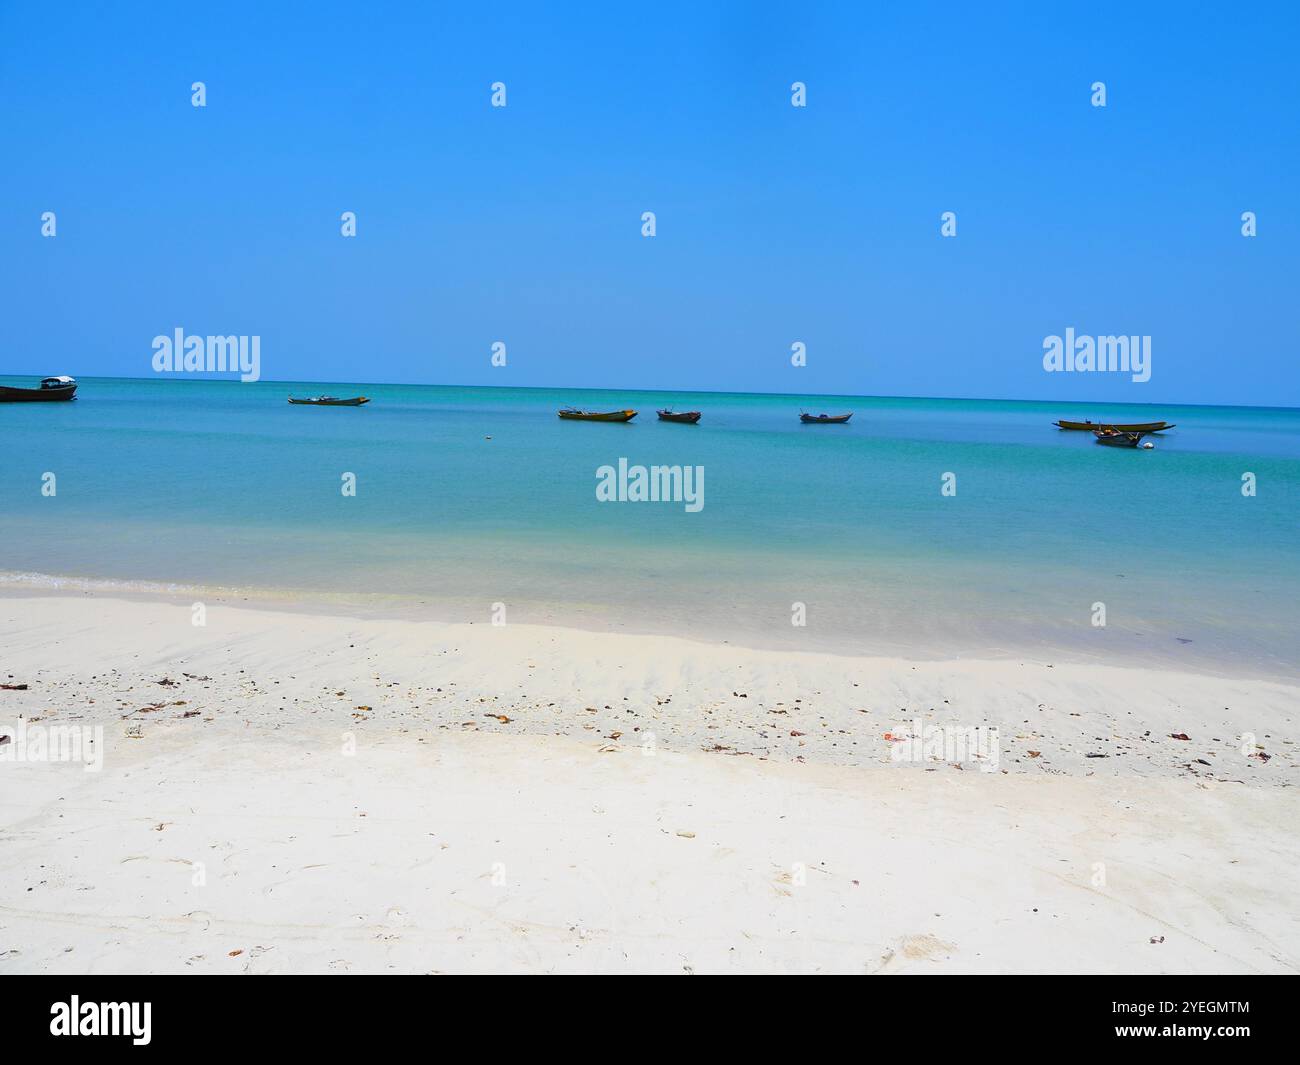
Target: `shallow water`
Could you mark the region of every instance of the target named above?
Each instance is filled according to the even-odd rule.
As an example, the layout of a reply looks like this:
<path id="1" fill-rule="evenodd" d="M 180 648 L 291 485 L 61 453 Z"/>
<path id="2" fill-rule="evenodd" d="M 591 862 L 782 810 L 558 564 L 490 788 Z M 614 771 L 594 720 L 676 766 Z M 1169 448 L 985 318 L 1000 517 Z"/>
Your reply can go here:
<path id="1" fill-rule="evenodd" d="M 360 612 L 412 614 L 488 622 L 494 603 L 504 603 L 508 620 L 659 632 L 780 647 L 918 656 L 1042 653 L 1294 674 L 1300 625 L 1300 411 L 1280 409 L 1192 407 L 1091 407 L 1017 402 L 154 380 L 85 379 L 73 404 L 0 404 L 0 566 L 10 584 L 67 587 L 69 577 L 139 592 L 172 585 L 249 590 L 260 597 L 298 594 Z M 596 470 L 622 458 L 631 464 L 703 466 L 703 508 L 690 514 L 683 503 L 598 502 Z M 1098 447 L 1089 434 L 1057 431 L 1050 423 L 1059 417 L 1178 422 L 1143 452 Z M 565 404 L 642 412 L 627 425 L 562 422 L 554 411 Z M 293 407 L 287 394 L 371 395 L 364 408 Z M 856 413 L 848 426 L 801 426 L 799 410 Z M 705 411 L 699 426 L 659 423 L 653 411 L 662 406 Z M 356 497 L 341 494 L 342 474 L 356 474 Z M 46 471 L 57 475 L 57 496 L 41 495 Z M 1242 496 L 1242 475 L 1257 477 L 1257 495 Z M 944 473 L 956 474 L 956 495 L 941 495 Z M 1096 603 L 1105 604 L 1106 626 L 1093 625 Z M 791 624 L 800 603 L 807 625 Z"/>

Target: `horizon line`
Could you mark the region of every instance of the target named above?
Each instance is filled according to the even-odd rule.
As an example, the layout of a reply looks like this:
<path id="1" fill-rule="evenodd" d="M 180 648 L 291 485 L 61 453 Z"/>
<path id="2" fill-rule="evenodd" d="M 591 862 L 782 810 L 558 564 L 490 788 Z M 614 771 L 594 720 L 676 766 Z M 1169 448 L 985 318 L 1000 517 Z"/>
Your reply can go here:
<path id="1" fill-rule="evenodd" d="M 541 391 L 620 392 L 653 392 L 710 395 L 766 396 L 775 397 L 892 400 L 933 400 L 945 402 L 960 401 L 1049 404 L 1137 406 L 1164 406 L 1291 411 L 1300 411 L 1300 406 L 1229 403 L 1208 404 L 1158 400 L 1146 401 L 1120 401 L 1087 399 L 1025 398 L 990 396 L 888 395 L 861 393 L 758 391 L 725 390 L 698 388 L 604 387 L 557 385 L 521 385 L 455 384 L 407 381 L 361 381 L 259 378 L 256 382 L 245 382 L 231 376 L 207 376 L 204 371 L 192 374 L 151 374 L 147 376 L 90 375 L 76 380 L 167 381 L 174 383 L 294 385 L 348 385 L 352 386 L 505 389 Z M 0 377 L 52 376 L 48 374 L 41 375 L 2 373 Z"/>

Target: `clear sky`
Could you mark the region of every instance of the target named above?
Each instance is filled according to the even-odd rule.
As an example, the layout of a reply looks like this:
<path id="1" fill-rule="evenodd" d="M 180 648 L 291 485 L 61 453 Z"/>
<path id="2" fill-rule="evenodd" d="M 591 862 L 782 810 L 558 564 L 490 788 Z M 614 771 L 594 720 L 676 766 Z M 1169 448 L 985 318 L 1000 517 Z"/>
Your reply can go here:
<path id="1" fill-rule="evenodd" d="M 872 4 L 866 3 L 60 4 L 0 1 L 0 373 L 148 376 L 155 334 L 259 334 L 264 379 L 323 380 L 1300 405 L 1300 171 L 1299 4 Z M 1151 335 L 1152 379 L 1043 372 L 1043 338 L 1072 327 L 1079 333 Z M 492 342 L 507 343 L 508 367 L 489 366 Z M 341 212 L 356 211 L 358 236 L 340 236 Z M 790 106 L 791 82 L 807 83 L 807 107 Z M 1241 236 L 1241 212 L 1257 213 L 1258 237 Z M 490 107 L 492 82 L 507 84 L 507 108 Z M 957 212 L 957 237 L 940 236 L 942 212 Z M 641 236 L 641 212 L 656 212 L 657 236 Z M 808 366 L 789 365 L 794 341 L 807 344 Z M 1091 106 L 1092 82 L 1106 82 L 1107 107 Z M 207 84 L 207 107 L 191 106 L 192 82 Z M 40 235 L 44 211 L 56 212 L 57 237 Z"/>

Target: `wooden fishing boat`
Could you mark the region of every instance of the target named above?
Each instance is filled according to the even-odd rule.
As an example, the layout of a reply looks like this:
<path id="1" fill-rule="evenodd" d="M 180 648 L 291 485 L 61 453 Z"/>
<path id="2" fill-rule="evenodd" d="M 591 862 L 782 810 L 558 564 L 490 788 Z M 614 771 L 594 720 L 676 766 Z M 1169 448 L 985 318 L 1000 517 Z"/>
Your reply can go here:
<path id="1" fill-rule="evenodd" d="M 1093 430 L 1097 442 L 1108 446 L 1136 448 L 1140 446 L 1147 448 L 1153 447 L 1150 443 L 1142 444 L 1142 438 L 1145 434 L 1141 432 L 1131 432 L 1121 431 L 1114 427 L 1102 427 Z"/>
<path id="2" fill-rule="evenodd" d="M 359 406 L 370 402 L 369 398 L 364 396 L 347 398 L 340 398 L 329 396 L 317 396 L 319 397 L 297 398 L 290 397 L 287 401 L 291 404 L 300 405 L 349 406 Z"/>
<path id="3" fill-rule="evenodd" d="M 43 379 L 38 388 L 20 388 L 0 385 L 0 402 L 44 402 L 73 400 L 77 387 L 77 382 L 70 376 L 56 376 Z"/>
<path id="4" fill-rule="evenodd" d="M 565 408 L 558 412 L 560 419 L 608 422 L 627 422 L 636 416 L 638 412 L 634 410 L 625 410 L 609 412 L 593 412 L 585 411 L 574 408 Z"/>
<path id="5" fill-rule="evenodd" d="M 657 410 L 658 419 L 665 421 L 688 424 L 694 424 L 698 423 L 701 417 L 701 412 L 697 411 L 687 412 L 674 412 L 670 410 Z"/>
<path id="6" fill-rule="evenodd" d="M 816 415 L 812 415 L 805 413 L 801 413 L 800 419 L 803 424 L 847 424 L 852 416 L 852 412 L 841 415 L 833 416 L 824 414 Z"/>
<path id="7" fill-rule="evenodd" d="M 1124 432 L 1133 432 L 1148 433 L 1161 432 L 1175 427 L 1174 423 L 1170 423 L 1163 421 L 1140 423 L 1112 423 L 1087 421 L 1083 422 L 1060 420 L 1052 424 L 1063 430 L 1081 430 L 1094 431 L 1099 428 L 1112 428 Z"/>

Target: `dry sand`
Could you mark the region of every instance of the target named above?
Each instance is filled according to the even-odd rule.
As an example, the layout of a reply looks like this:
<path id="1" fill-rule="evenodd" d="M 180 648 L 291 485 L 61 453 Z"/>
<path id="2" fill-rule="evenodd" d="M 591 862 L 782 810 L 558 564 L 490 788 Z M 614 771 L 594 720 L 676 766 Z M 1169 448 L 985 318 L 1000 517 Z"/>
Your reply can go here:
<path id="1" fill-rule="evenodd" d="M 1274 681 L 1013 660 L 932 662 L 768 652 L 682 640 L 543 628 L 346 619 L 208 603 L 205 627 L 192 626 L 189 602 L 11 594 L 0 596 L 0 682 L 29 687 L 0 691 L 0 728 L 102 727 L 102 766 L 0 759 L 0 972 L 476 971 L 1121 972 L 1294 971 L 1300 968 L 1300 911 L 1296 731 L 1300 689 Z M 895 738 L 911 734 L 921 726 L 997 727 L 998 745 L 982 758 L 892 760 Z"/>

